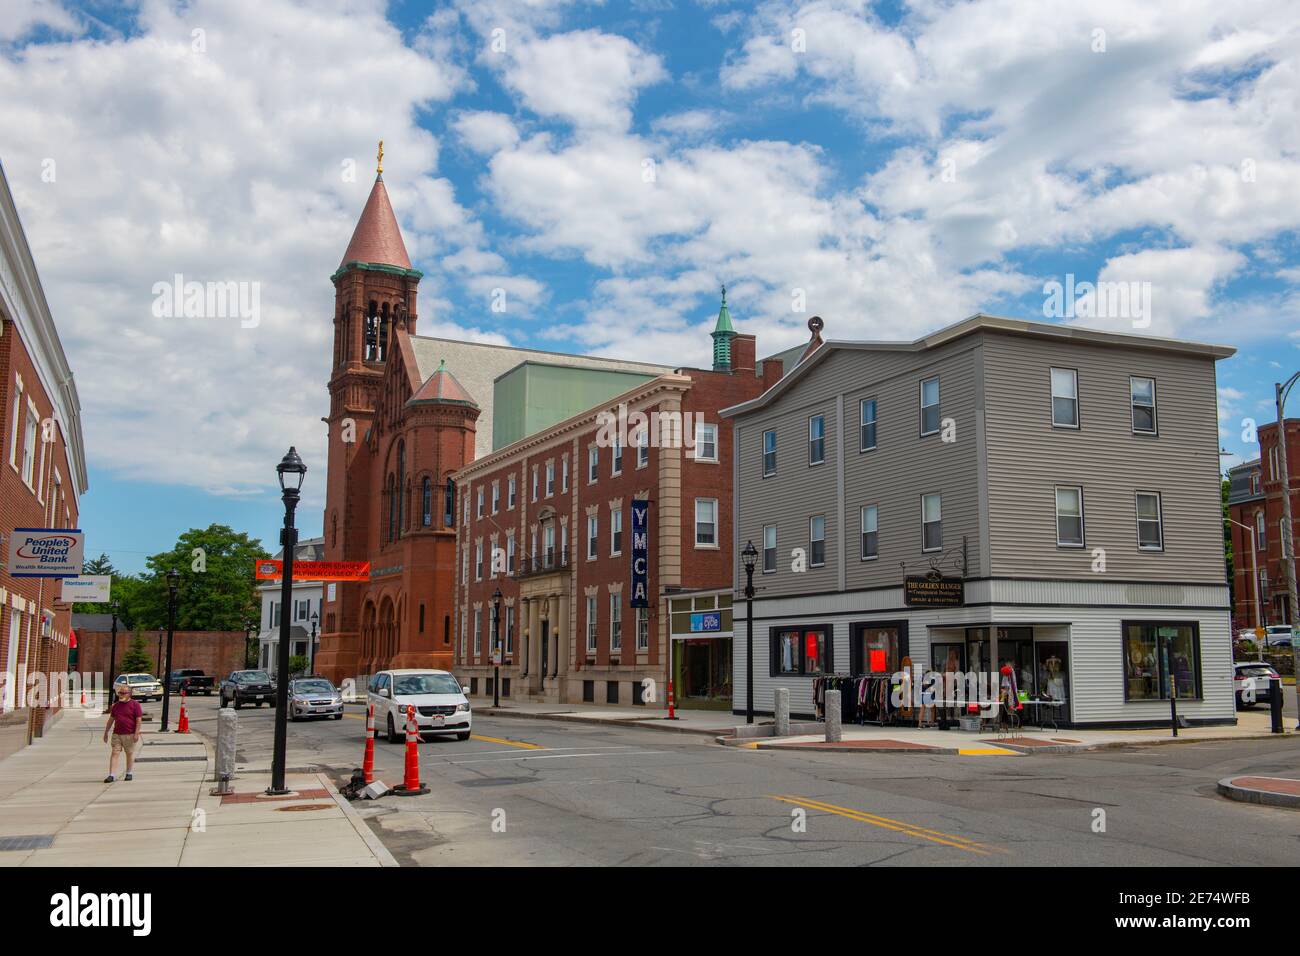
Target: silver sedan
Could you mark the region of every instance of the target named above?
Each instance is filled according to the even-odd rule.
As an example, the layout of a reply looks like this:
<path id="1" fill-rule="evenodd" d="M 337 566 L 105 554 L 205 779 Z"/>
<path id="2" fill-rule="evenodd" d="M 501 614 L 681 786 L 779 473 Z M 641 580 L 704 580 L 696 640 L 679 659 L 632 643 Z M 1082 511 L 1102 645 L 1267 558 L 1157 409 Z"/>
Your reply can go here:
<path id="1" fill-rule="evenodd" d="M 296 720 L 315 717 L 330 717 L 337 720 L 343 718 L 343 703 L 341 692 L 327 679 L 316 677 L 291 679 L 287 690 L 288 698 L 288 715 L 290 720 Z"/>

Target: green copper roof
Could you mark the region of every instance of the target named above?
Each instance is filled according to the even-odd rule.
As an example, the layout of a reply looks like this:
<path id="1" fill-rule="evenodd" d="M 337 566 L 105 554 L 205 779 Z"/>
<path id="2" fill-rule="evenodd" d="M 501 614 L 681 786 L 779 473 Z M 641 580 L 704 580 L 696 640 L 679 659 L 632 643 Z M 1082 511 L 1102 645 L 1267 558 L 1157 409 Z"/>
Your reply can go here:
<path id="1" fill-rule="evenodd" d="M 721 291 L 721 305 L 714 331 L 714 334 L 721 332 L 735 333 L 726 300 L 725 284 Z"/>
<path id="2" fill-rule="evenodd" d="M 723 285 L 720 309 L 714 331 L 710 334 L 714 342 L 713 355 L 713 370 L 718 371 L 729 371 L 731 363 L 731 340 L 737 334 L 732 324 L 726 301 L 726 291 Z"/>

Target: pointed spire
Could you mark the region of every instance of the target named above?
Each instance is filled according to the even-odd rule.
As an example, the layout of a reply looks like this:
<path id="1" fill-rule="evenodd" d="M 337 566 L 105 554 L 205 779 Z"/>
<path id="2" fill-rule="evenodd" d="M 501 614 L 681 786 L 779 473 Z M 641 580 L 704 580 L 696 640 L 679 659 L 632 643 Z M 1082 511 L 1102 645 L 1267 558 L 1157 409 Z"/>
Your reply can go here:
<path id="1" fill-rule="evenodd" d="M 429 378 L 407 402 L 407 404 L 444 403 L 478 407 L 477 403 L 446 366 L 445 358 L 442 358 L 438 367 Z"/>
<path id="2" fill-rule="evenodd" d="M 355 262 L 393 266 L 408 270 L 412 268 L 382 176 L 383 145 L 380 139 L 377 160 L 378 171 L 376 179 L 339 267 Z"/>
<path id="3" fill-rule="evenodd" d="M 726 290 L 723 284 L 721 291 L 721 304 L 714 330 L 711 334 L 714 344 L 713 367 L 714 371 L 730 371 L 731 361 L 731 341 L 737 334 L 732 323 L 726 300 Z"/>

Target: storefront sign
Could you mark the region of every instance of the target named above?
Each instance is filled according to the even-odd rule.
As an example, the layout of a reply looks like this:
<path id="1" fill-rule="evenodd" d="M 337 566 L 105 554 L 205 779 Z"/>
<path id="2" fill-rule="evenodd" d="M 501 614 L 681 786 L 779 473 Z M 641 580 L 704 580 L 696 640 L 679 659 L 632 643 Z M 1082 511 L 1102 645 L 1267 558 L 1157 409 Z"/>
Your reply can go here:
<path id="1" fill-rule="evenodd" d="M 721 630 L 721 613 L 717 611 L 709 612 L 695 612 L 691 614 L 690 623 L 691 631 L 695 633 L 704 632 L 716 632 Z"/>
<path id="2" fill-rule="evenodd" d="M 329 581 L 368 581 L 370 577 L 370 562 L 295 561 L 293 568 L 293 576 L 295 580 L 306 581 L 310 580 Z M 268 559 L 255 562 L 255 579 L 260 580 L 279 580 L 282 574 L 283 562 L 277 559 Z"/>
<path id="3" fill-rule="evenodd" d="M 959 607 L 964 605 L 964 579 L 923 576 L 905 577 L 904 590 L 905 605 L 913 607 Z"/>
<path id="4" fill-rule="evenodd" d="M 12 577 L 38 577 L 65 578 L 78 576 L 82 573 L 84 536 L 79 529 L 15 528 L 9 540 L 8 571 Z"/>
<path id="5" fill-rule="evenodd" d="M 111 575 L 95 575 L 91 576 L 79 575 L 80 576 L 63 578 L 60 601 L 64 603 L 82 602 L 95 603 L 104 603 L 110 601 Z"/>
<path id="6" fill-rule="evenodd" d="M 649 504 L 648 500 L 634 499 L 631 505 L 631 587 L 630 608 L 648 608 L 648 512 Z"/>

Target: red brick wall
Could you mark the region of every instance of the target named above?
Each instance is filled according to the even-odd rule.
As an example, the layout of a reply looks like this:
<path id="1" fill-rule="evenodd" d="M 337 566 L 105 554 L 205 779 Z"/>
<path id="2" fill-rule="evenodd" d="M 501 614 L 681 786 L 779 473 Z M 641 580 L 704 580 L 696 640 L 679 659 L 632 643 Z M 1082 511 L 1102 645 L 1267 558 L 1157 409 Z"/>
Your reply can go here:
<path id="1" fill-rule="evenodd" d="M 173 669 L 199 668 L 218 683 L 232 671 L 244 668 L 246 633 L 237 631 L 179 631 L 173 635 Z M 111 641 L 110 632 L 78 632 L 78 670 L 84 673 L 103 673 L 107 684 L 117 675 L 108 676 Z M 164 675 L 156 657 L 159 645 L 158 631 L 143 631 L 146 651 L 153 662 L 151 672 L 160 677 Z M 121 674 L 121 660 L 134 638 L 134 633 L 121 628 L 118 632 L 116 653 L 117 671 Z M 166 652 L 165 631 L 162 642 L 164 657 Z"/>
<path id="2" fill-rule="evenodd" d="M 1258 571 L 1267 571 L 1269 586 L 1267 592 L 1261 590 L 1260 597 L 1265 625 L 1289 623 L 1287 611 L 1287 578 L 1282 556 L 1280 525 L 1283 515 L 1281 475 L 1273 470 L 1274 450 L 1278 444 L 1278 425 L 1274 422 L 1259 427 L 1261 483 L 1264 499 L 1230 506 L 1229 517 L 1254 528 L 1257 510 L 1264 509 L 1266 526 L 1263 547 L 1255 554 Z M 1255 626 L 1254 593 L 1250 548 L 1251 535 L 1246 529 L 1231 525 L 1234 559 L 1234 627 L 1241 628 Z M 1300 419 L 1287 419 L 1288 468 L 1292 489 L 1292 516 L 1300 528 Z M 1296 544 L 1300 548 L 1300 534 L 1295 534 Z"/>

